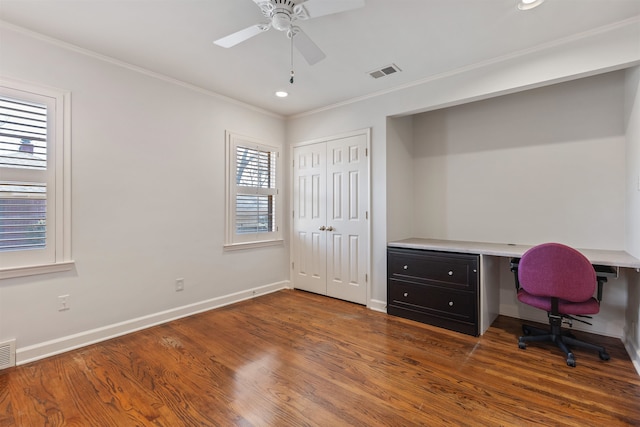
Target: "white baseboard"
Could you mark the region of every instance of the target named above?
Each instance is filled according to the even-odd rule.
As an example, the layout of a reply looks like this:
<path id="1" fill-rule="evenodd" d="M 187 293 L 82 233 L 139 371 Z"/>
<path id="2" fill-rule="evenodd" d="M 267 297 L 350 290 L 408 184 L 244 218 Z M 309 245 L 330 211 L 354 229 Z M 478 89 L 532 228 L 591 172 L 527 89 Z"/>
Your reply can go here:
<path id="1" fill-rule="evenodd" d="M 634 344 L 627 336 L 624 341 L 625 349 L 626 349 L 635 368 L 638 374 L 640 375 L 640 349 L 636 348 Z"/>
<path id="2" fill-rule="evenodd" d="M 386 305 L 387 305 L 386 301 L 376 300 L 371 300 L 369 301 L 368 308 L 372 310 L 381 312 L 386 313 Z"/>
<path id="3" fill-rule="evenodd" d="M 187 305 L 118 323 L 94 329 L 25 347 L 16 349 L 16 365 L 20 365 L 86 346 L 174 320 L 231 304 L 284 289 L 290 288 L 290 281 L 283 281 L 227 295 Z"/>

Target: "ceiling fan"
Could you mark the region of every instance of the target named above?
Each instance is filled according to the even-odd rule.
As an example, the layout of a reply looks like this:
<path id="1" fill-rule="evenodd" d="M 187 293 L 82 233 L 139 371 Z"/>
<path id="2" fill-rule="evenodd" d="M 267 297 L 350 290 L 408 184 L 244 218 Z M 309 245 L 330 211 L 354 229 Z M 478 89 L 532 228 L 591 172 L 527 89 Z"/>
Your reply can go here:
<path id="1" fill-rule="evenodd" d="M 293 44 L 309 64 L 313 65 L 326 57 L 324 53 L 299 27 L 293 24 L 298 20 L 307 20 L 322 16 L 347 11 L 365 6 L 363 0 L 253 0 L 260 9 L 266 20 L 214 41 L 216 45 L 227 48 L 232 47 L 246 40 L 268 30 L 272 27 L 279 31 L 285 31 Z"/>

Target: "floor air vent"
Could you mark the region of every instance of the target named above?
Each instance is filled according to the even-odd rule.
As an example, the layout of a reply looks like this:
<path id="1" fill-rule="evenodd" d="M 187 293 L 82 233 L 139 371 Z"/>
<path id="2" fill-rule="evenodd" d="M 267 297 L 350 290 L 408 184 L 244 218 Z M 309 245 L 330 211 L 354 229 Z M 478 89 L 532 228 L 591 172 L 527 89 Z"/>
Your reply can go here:
<path id="1" fill-rule="evenodd" d="M 397 72 L 402 71 L 398 66 L 394 64 L 391 64 L 375 70 L 369 72 L 370 76 L 377 79 L 378 78 L 386 76 Z"/>
<path id="2" fill-rule="evenodd" d="M 0 370 L 15 366 L 15 340 L 9 340 L 11 341 L 1 342 L 0 345 Z"/>

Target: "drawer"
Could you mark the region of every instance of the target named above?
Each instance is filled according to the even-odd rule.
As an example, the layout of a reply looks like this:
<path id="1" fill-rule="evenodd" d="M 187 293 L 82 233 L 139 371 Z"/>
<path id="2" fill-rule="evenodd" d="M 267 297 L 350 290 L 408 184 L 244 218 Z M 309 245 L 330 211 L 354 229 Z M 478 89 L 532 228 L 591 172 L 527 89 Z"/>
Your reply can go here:
<path id="1" fill-rule="evenodd" d="M 388 277 L 419 283 L 463 290 L 477 290 L 479 257 L 478 255 L 452 253 L 406 249 L 390 249 L 388 251 Z"/>
<path id="2" fill-rule="evenodd" d="M 388 288 L 388 304 L 395 307 L 404 308 L 425 313 L 434 316 L 472 323 L 476 323 L 477 315 L 477 297 L 476 293 L 468 292 L 462 292 L 438 287 L 416 284 L 393 279 L 389 279 Z"/>

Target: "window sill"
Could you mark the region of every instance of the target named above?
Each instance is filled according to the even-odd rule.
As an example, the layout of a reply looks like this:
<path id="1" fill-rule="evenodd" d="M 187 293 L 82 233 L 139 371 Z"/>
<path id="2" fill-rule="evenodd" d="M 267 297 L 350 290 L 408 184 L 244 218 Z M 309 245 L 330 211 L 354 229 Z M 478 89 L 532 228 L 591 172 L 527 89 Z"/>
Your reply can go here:
<path id="1" fill-rule="evenodd" d="M 224 250 L 239 250 L 256 248 L 263 247 L 271 246 L 282 245 L 284 241 L 283 239 L 276 239 L 272 240 L 260 241 L 249 242 L 245 242 L 229 244 L 224 244 Z"/>
<path id="2" fill-rule="evenodd" d="M 72 260 L 70 261 L 66 261 L 50 264 L 16 267 L 4 268 L 0 268 L 0 279 L 4 279 L 21 277 L 44 274 L 54 273 L 68 271 L 72 270 L 76 262 Z"/>

